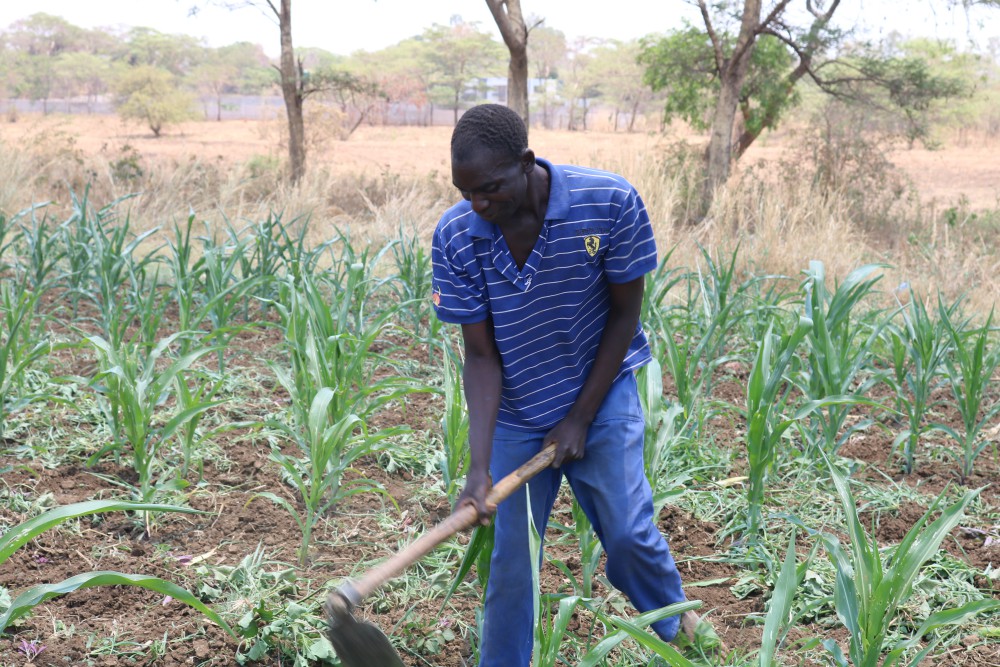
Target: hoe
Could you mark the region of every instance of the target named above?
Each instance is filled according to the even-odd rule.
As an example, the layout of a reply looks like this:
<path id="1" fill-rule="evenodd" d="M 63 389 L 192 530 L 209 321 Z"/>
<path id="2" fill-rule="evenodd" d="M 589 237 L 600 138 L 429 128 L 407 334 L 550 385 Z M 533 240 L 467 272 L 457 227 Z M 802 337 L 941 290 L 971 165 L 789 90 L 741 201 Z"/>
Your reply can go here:
<path id="1" fill-rule="evenodd" d="M 329 628 L 327 633 L 344 667 L 403 667 L 403 662 L 385 635 L 375 625 L 353 618 L 353 609 L 385 583 L 427 554 L 443 541 L 458 532 L 473 526 L 478 522 L 478 513 L 472 505 L 463 505 L 416 540 L 381 564 L 371 569 L 358 579 L 346 582 L 328 595 L 325 606 Z M 531 478 L 553 462 L 555 451 L 555 443 L 549 445 L 527 462 L 493 486 L 486 499 L 488 505 L 495 506 L 512 494 Z"/>

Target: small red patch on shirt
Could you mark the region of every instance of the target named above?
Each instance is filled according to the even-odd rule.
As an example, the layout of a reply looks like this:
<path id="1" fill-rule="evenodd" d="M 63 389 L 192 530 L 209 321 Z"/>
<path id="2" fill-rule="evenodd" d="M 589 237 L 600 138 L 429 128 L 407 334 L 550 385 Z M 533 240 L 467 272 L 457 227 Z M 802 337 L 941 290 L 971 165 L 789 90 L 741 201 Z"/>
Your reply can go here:
<path id="1" fill-rule="evenodd" d="M 441 296 L 439 291 L 433 291 L 431 299 L 434 306 L 440 306 Z"/>

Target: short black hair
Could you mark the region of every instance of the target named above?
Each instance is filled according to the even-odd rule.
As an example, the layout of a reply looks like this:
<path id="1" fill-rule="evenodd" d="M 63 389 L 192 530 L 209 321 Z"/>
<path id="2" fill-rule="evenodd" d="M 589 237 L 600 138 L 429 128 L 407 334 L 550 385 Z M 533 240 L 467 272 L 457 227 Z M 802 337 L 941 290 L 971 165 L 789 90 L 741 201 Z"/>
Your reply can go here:
<path id="1" fill-rule="evenodd" d="M 454 128 L 451 141 L 451 154 L 453 160 L 461 161 L 469 159 L 475 150 L 484 148 L 497 154 L 508 156 L 518 161 L 528 147 L 527 130 L 523 121 L 517 113 L 504 105 L 496 104 L 483 104 L 472 107 L 463 114 Z"/>

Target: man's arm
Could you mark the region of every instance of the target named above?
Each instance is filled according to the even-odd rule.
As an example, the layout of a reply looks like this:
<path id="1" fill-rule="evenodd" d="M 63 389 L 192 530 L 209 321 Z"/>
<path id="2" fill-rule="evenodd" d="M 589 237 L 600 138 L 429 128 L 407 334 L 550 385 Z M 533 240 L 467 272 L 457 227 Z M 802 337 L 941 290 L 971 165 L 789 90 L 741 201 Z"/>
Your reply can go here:
<path id="1" fill-rule="evenodd" d="M 462 325 L 465 354 L 463 373 L 463 385 L 468 408 L 470 427 L 469 431 L 470 465 L 465 486 L 456 504 L 472 503 L 478 510 L 481 523 L 487 524 L 496 507 L 486 507 L 485 498 L 491 486 L 489 472 L 493 435 L 500 403 L 502 380 L 501 362 L 495 340 L 492 319 L 488 317 L 485 321 Z"/>
<path id="2" fill-rule="evenodd" d="M 565 418 L 546 435 L 545 444 L 555 441 L 558 445 L 552 467 L 559 467 L 566 461 L 583 458 L 587 431 L 618 372 L 632 341 L 641 311 L 645 277 L 641 276 L 629 282 L 618 284 L 611 283 L 609 287 L 610 299 L 609 315 L 601 337 L 594 363 L 577 398 Z"/>

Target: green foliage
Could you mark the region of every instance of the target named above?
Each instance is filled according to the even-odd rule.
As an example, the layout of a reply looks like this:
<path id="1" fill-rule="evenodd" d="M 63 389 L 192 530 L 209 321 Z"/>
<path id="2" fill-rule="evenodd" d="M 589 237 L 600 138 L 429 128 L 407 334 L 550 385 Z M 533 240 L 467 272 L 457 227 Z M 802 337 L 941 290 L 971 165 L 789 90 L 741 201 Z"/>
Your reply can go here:
<path id="1" fill-rule="evenodd" d="M 439 465 L 446 494 L 451 504 L 456 501 L 462 489 L 461 483 L 469 468 L 471 457 L 468 445 L 469 421 L 467 409 L 463 398 L 462 383 L 462 366 L 445 334 L 445 343 L 441 346 L 444 383 L 444 392 L 445 404 L 441 424 L 443 450 Z"/>
<path id="2" fill-rule="evenodd" d="M 367 322 L 361 313 L 352 313 L 350 307 L 365 288 L 365 263 L 353 263 L 333 306 L 321 287 L 334 284 L 304 275 L 299 286 L 286 281 L 282 301 L 276 304 L 286 332 L 286 343 L 291 359 L 291 372 L 273 363 L 272 368 L 281 384 L 291 397 L 293 425 L 273 420 L 270 425 L 286 435 L 295 446 L 294 453 L 274 447 L 271 457 L 280 464 L 304 503 L 304 510 L 301 514 L 284 499 L 270 493 L 260 494 L 277 503 L 292 514 L 304 534 L 299 554 L 300 562 L 305 564 L 313 528 L 324 512 L 339 501 L 354 494 L 382 490 L 378 484 L 364 478 L 345 483 L 343 477 L 355 461 L 379 450 L 382 440 L 405 431 L 399 426 L 369 432 L 367 420 L 386 404 L 420 389 L 406 378 L 397 376 L 374 379 L 373 346 L 395 313 L 393 308 L 387 309 L 372 322 Z"/>
<path id="3" fill-rule="evenodd" d="M 916 453 L 922 436 L 932 427 L 924 421 L 928 411 L 934 404 L 932 393 L 939 386 L 942 366 L 950 350 L 952 341 L 941 319 L 933 320 L 922 300 L 910 290 L 908 303 L 900 308 L 904 326 L 887 325 L 886 330 L 893 361 L 892 374 L 887 378 L 895 390 L 897 403 L 907 420 L 907 428 L 901 431 L 894 440 L 894 448 L 902 447 L 904 462 L 904 471 L 908 474 L 914 470 Z M 958 304 L 953 304 L 948 310 L 954 309 Z"/>
<path id="4" fill-rule="evenodd" d="M 978 67 L 973 56 L 959 53 L 953 45 L 942 41 L 914 40 L 885 48 L 861 48 L 834 63 L 828 76 L 831 81 L 823 87 L 839 96 L 853 99 L 876 113 L 890 131 L 903 137 L 911 147 L 918 141 L 931 148 L 939 145 L 932 132 L 932 123 L 945 113 L 948 106 L 961 104 L 972 96 L 976 83 Z"/>
<path id="5" fill-rule="evenodd" d="M 640 42 L 639 63 L 645 66 L 643 81 L 654 90 L 667 92 L 663 115 L 667 121 L 679 116 L 698 130 L 708 129 L 720 89 L 719 72 L 714 49 L 708 35 L 703 29 L 688 24 L 684 29 L 672 31 L 664 36 L 643 38 Z M 784 42 L 770 35 L 763 35 L 757 39 L 750 62 L 746 80 L 739 94 L 739 104 L 745 128 L 756 135 L 766 128 L 774 129 L 783 113 L 797 105 L 800 95 L 783 80 L 793 65 L 792 54 Z M 736 38 L 730 33 L 719 34 L 726 54 L 732 50 Z"/>
<path id="6" fill-rule="evenodd" d="M 130 462 L 138 476 L 135 495 L 146 503 L 153 499 L 158 489 L 175 483 L 165 478 L 171 472 L 160 454 L 165 445 L 184 424 L 217 404 L 209 401 L 192 401 L 163 425 L 156 422 L 157 412 L 173 390 L 175 382 L 197 359 L 215 350 L 204 347 L 167 362 L 166 368 L 158 365 L 173 343 L 187 333 L 180 331 L 161 340 L 150 351 L 142 344 L 128 343 L 116 348 L 99 336 L 88 336 L 87 340 L 98 357 L 99 370 L 90 383 L 103 398 L 102 408 L 112 434 L 112 441 L 90 458 L 92 463 L 109 452 L 127 448 L 131 455 Z"/>
<path id="7" fill-rule="evenodd" d="M 990 335 L 993 316 L 993 310 L 982 327 L 972 328 L 967 321 L 955 322 L 955 308 L 945 306 L 939 295 L 938 313 L 939 319 L 951 340 L 951 352 L 945 359 L 944 365 L 954 403 L 962 422 L 962 431 L 945 424 L 935 424 L 933 428 L 943 431 L 955 440 L 960 447 L 960 452 L 957 456 L 961 479 L 964 483 L 972 474 L 975 460 L 989 444 L 988 439 L 980 439 L 985 426 L 1000 412 L 1000 401 L 995 400 L 989 406 L 987 390 L 995 372 L 1000 365 L 1000 348 L 990 346 Z"/>
<path id="8" fill-rule="evenodd" d="M 115 90 L 115 105 L 122 118 L 135 120 L 146 124 L 157 138 L 166 126 L 187 120 L 193 117 L 193 100 L 189 94 L 177 87 L 173 75 L 169 71 L 150 65 L 141 65 L 125 71 L 116 83 Z"/>
<path id="9" fill-rule="evenodd" d="M 48 395 L 30 388 L 26 382 L 29 369 L 43 360 L 51 353 L 53 346 L 47 336 L 37 331 L 33 325 L 42 291 L 29 289 L 26 278 L 18 280 L 8 279 L 0 281 L 0 377 L 0 439 L 3 438 L 6 423 L 10 414 L 22 409 L 34 402 L 47 399 Z"/>
<path id="10" fill-rule="evenodd" d="M 447 26 L 436 24 L 424 30 L 419 39 L 423 47 L 421 56 L 428 71 L 427 77 L 430 83 L 428 95 L 433 103 L 453 110 L 456 116 L 465 95 L 470 79 L 497 70 L 497 64 L 504 61 L 504 48 L 487 33 L 481 30 L 476 23 L 458 22 Z"/>
<path id="11" fill-rule="evenodd" d="M 185 589 L 171 582 L 152 576 L 105 571 L 79 574 L 54 584 L 42 584 L 34 586 L 23 592 L 13 600 L 11 606 L 0 619 L 0 631 L 46 600 L 78 590 L 99 586 L 134 586 L 154 591 L 193 608 L 234 636 L 235 634 L 225 621 L 214 611 Z"/>
<path id="12" fill-rule="evenodd" d="M 787 380 L 785 374 L 795 356 L 797 348 L 805 338 L 814 323 L 806 317 L 801 315 L 791 332 L 775 334 L 770 328 L 759 343 L 746 390 L 746 407 L 747 431 L 745 435 L 749 468 L 748 511 L 745 534 L 752 541 L 758 540 L 763 527 L 763 507 L 765 486 L 770 472 L 778 460 L 778 449 L 785 432 L 796 420 L 783 418 L 782 413 L 786 406 L 790 384 Z"/>
<path id="13" fill-rule="evenodd" d="M 826 409 L 814 411 L 812 420 L 821 433 L 825 451 L 832 454 L 856 431 L 870 425 L 871 421 L 859 421 L 841 434 L 851 408 L 864 400 L 860 398 L 881 379 L 881 374 L 870 371 L 871 351 L 888 320 L 876 312 L 868 315 L 857 312 L 863 300 L 868 296 L 882 276 L 876 273 L 883 265 L 867 265 L 854 270 L 830 293 L 826 285 L 825 269 L 822 262 L 812 261 L 806 274 L 805 289 L 805 314 L 813 323 L 807 339 L 807 361 L 800 375 L 799 386 L 809 399 L 818 400 L 840 397 L 846 400 L 827 403 Z"/>
<path id="14" fill-rule="evenodd" d="M 846 517 L 846 527 L 850 542 L 846 550 L 835 535 L 821 534 L 821 538 L 837 571 L 834 598 L 837 615 L 849 634 L 849 663 L 834 640 L 823 641 L 835 664 L 845 667 L 849 664 L 859 667 L 915 665 L 936 647 L 940 640 L 935 634 L 912 656 L 906 652 L 916 648 L 921 640 L 942 626 L 962 623 L 975 615 L 997 608 L 1000 603 L 994 600 L 976 600 L 956 608 L 939 611 L 926 618 L 911 638 L 893 643 L 882 659 L 890 629 L 899 609 L 913 593 L 913 584 L 922 567 L 961 519 L 965 510 L 978 494 L 978 490 L 966 492 L 961 499 L 943 510 L 937 520 L 929 520 L 941 501 L 941 496 L 907 533 L 888 559 L 884 560 L 877 544 L 865 531 L 858 517 L 856 503 L 846 479 L 831 463 L 829 469 Z"/>

